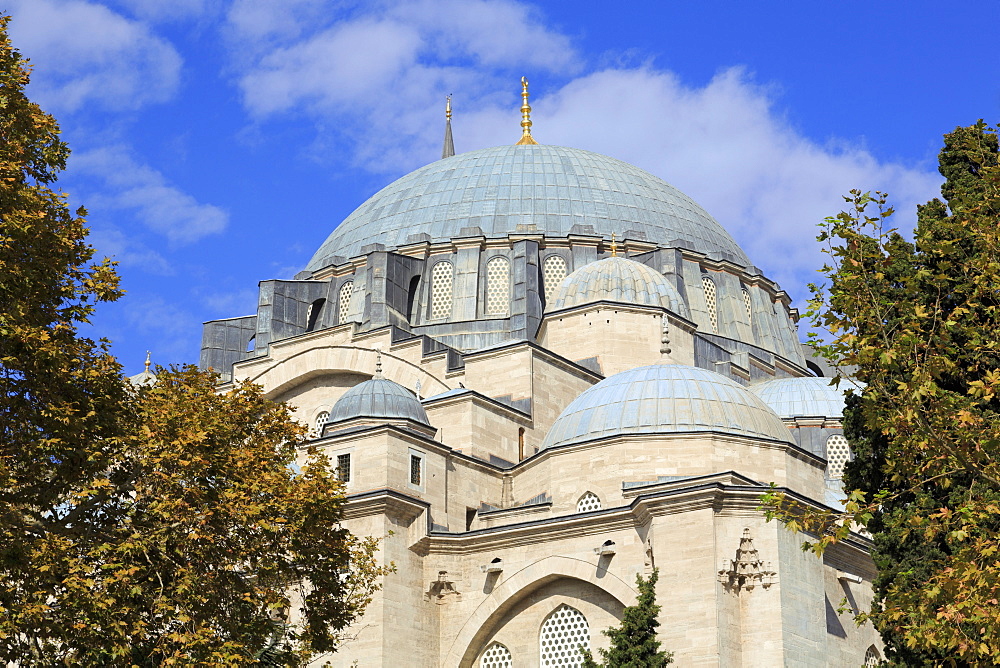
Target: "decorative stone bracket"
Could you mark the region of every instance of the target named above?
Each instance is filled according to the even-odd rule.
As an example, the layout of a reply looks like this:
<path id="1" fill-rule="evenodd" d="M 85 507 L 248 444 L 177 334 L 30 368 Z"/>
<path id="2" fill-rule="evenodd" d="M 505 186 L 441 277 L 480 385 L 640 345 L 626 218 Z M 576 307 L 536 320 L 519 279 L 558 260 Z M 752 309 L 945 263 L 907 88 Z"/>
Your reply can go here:
<path id="1" fill-rule="evenodd" d="M 762 561 L 753 543 L 749 528 L 745 528 L 736 553 L 736 558 L 732 560 L 727 559 L 723 561 L 718 572 L 718 579 L 727 590 L 738 593 L 742 590 L 751 591 L 758 585 L 766 589 L 777 582 L 776 572 L 771 568 L 771 563 Z"/>
<path id="2" fill-rule="evenodd" d="M 461 601 L 461 594 L 455 589 L 453 581 L 449 580 L 447 571 L 439 571 L 437 580 L 432 582 L 428 590 L 425 594 L 425 600 L 433 600 L 440 605 L 446 603 L 453 597 L 456 602 Z"/>

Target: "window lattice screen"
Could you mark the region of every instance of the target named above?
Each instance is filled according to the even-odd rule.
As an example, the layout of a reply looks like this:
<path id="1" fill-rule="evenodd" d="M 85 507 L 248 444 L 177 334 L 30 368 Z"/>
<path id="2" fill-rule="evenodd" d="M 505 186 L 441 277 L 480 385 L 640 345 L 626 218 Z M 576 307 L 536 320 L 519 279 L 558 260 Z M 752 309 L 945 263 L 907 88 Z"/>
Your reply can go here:
<path id="1" fill-rule="evenodd" d="M 322 433 L 323 428 L 329 419 L 329 412 L 323 411 L 317 415 L 312 431 L 311 436 L 314 438 L 318 438 Z"/>
<path id="2" fill-rule="evenodd" d="M 544 668 L 552 667 L 565 668 L 580 668 L 582 664 L 582 657 L 579 651 L 580 646 L 590 650 L 590 641 L 589 624 L 581 612 L 563 603 L 548 617 L 542 626 L 540 633 L 540 665 Z"/>
<path id="3" fill-rule="evenodd" d="M 559 255 L 550 255 L 544 259 L 542 267 L 543 282 L 543 286 L 546 302 L 550 301 L 554 295 L 556 290 L 567 274 L 567 265 L 565 260 Z"/>
<path id="4" fill-rule="evenodd" d="M 415 455 L 411 455 L 410 460 L 410 483 L 417 486 L 422 485 L 422 461 L 421 457 Z"/>
<path id="5" fill-rule="evenodd" d="M 453 280 L 453 267 L 450 262 L 442 261 L 433 266 L 431 278 L 431 318 L 444 318 L 450 316 L 452 308 Z"/>
<path id="6" fill-rule="evenodd" d="M 510 300 L 509 288 L 510 276 L 510 263 L 506 258 L 498 256 L 491 259 L 486 264 L 486 315 L 502 315 L 507 314 Z"/>
<path id="7" fill-rule="evenodd" d="M 339 481 L 345 483 L 350 482 L 351 462 L 351 457 L 350 453 L 346 453 L 337 456 L 336 476 Z"/>
<path id="8" fill-rule="evenodd" d="M 512 656 L 508 648 L 502 644 L 498 643 L 492 643 L 487 649 L 482 656 L 480 662 L 480 668 L 512 668 Z"/>
<path id="9" fill-rule="evenodd" d="M 714 281 L 710 278 L 706 276 L 702 276 L 702 282 L 704 295 L 709 315 L 713 333 L 718 333 L 718 323 L 717 294 L 716 287 Z"/>
<path id="10" fill-rule="evenodd" d="M 839 479 L 842 477 L 845 464 L 850 460 L 850 450 L 847 439 L 842 435 L 837 434 L 829 437 L 826 443 L 826 451 L 828 463 L 827 469 L 829 477 L 833 479 Z"/>
<path id="11" fill-rule="evenodd" d="M 743 299 L 748 320 L 748 321 L 752 323 L 752 300 L 751 295 L 748 289 L 744 287 L 742 290 Z"/>
<path id="12" fill-rule="evenodd" d="M 865 662 L 864 664 L 865 668 L 872 668 L 878 665 L 881 660 L 880 654 L 874 646 L 870 646 L 867 651 L 865 657 Z"/>
<path id="13" fill-rule="evenodd" d="M 350 281 L 343 284 L 339 291 L 338 307 L 339 321 L 341 324 L 345 322 L 347 318 L 350 306 L 350 303 L 353 292 L 353 281 Z"/>
<path id="14" fill-rule="evenodd" d="M 601 503 L 599 497 L 595 494 L 591 492 L 586 492 L 579 500 L 577 504 L 577 512 L 588 512 L 601 509 Z"/>

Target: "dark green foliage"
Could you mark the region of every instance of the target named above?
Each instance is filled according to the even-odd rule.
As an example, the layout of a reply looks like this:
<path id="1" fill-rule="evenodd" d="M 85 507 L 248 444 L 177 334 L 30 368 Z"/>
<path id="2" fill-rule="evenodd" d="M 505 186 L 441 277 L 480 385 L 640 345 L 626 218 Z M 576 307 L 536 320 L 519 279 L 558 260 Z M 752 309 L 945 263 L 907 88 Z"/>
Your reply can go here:
<path id="1" fill-rule="evenodd" d="M 610 649 L 599 649 L 603 664 L 595 663 L 591 652 L 585 650 L 583 668 L 658 668 L 672 663 L 672 653 L 660 650 L 660 643 L 656 638 L 656 630 L 659 625 L 657 618 L 661 607 L 655 603 L 655 585 L 658 579 L 658 570 L 654 570 L 647 580 L 637 575 L 637 586 L 639 590 L 639 597 L 636 604 L 625 608 L 621 624 L 617 627 L 602 631 L 611 641 Z"/>

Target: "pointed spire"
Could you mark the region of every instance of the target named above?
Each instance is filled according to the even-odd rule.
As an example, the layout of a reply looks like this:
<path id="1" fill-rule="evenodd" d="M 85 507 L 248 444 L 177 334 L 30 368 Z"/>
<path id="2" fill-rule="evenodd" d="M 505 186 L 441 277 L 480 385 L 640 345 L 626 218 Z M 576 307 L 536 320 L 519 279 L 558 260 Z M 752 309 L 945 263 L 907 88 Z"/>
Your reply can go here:
<path id="1" fill-rule="evenodd" d="M 451 122 L 452 113 L 451 106 L 451 95 L 448 95 L 446 99 L 446 123 L 444 140 L 442 154 L 442 159 L 453 156 L 455 155 L 455 151 L 452 133 Z"/>
<path id="2" fill-rule="evenodd" d="M 521 124 L 522 130 L 522 138 L 514 145 L 538 145 L 531 135 L 531 129 L 532 123 L 530 119 L 531 108 L 528 103 L 529 94 L 528 91 L 528 80 L 523 75 L 521 79 L 522 87 L 522 108 L 521 106 L 522 118 Z"/>
<path id="3" fill-rule="evenodd" d="M 150 372 L 151 360 L 151 352 L 147 351 L 145 362 L 145 370 L 144 368 L 145 373 L 149 373 Z"/>

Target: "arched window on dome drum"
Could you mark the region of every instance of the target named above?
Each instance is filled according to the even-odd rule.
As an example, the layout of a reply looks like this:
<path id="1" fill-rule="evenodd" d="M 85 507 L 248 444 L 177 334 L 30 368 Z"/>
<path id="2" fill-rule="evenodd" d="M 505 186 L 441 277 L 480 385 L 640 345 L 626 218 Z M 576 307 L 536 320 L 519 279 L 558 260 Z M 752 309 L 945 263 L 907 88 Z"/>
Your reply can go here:
<path id="1" fill-rule="evenodd" d="M 827 471 L 828 477 L 832 479 L 838 479 L 842 478 L 844 466 L 850 459 L 851 454 L 848 442 L 844 435 L 836 434 L 828 438 L 826 444 L 826 457 L 828 462 Z"/>
<path id="2" fill-rule="evenodd" d="M 578 500 L 577 507 L 577 512 L 580 513 L 593 511 L 601 509 L 601 501 L 597 495 L 588 491 Z"/>
<path id="3" fill-rule="evenodd" d="M 752 299 L 751 295 L 749 291 L 746 287 L 742 287 L 742 294 L 748 322 L 752 324 Z"/>
<path id="4" fill-rule="evenodd" d="M 341 287 L 338 294 L 338 323 L 343 324 L 347 319 L 351 300 L 353 293 L 353 281 L 346 281 Z"/>
<path id="5" fill-rule="evenodd" d="M 430 318 L 435 319 L 445 318 L 451 315 L 453 296 L 453 265 L 447 261 L 441 261 L 433 266 L 431 274 L 431 297 Z"/>
<path id="6" fill-rule="evenodd" d="M 544 294 L 546 302 L 550 301 L 554 295 L 556 290 L 567 274 L 567 265 L 565 259 L 558 255 L 553 254 L 548 256 L 543 260 L 542 267 L 542 274 Z"/>
<path id="7" fill-rule="evenodd" d="M 866 652 L 864 664 L 864 668 L 872 668 L 876 666 L 881 662 L 881 658 L 880 654 L 874 645 L 871 645 Z"/>
<path id="8" fill-rule="evenodd" d="M 713 333 L 718 333 L 718 318 L 717 295 L 716 285 L 710 277 L 702 275 L 702 279 L 703 291 Z"/>
<path id="9" fill-rule="evenodd" d="M 479 664 L 481 668 L 512 668 L 512 657 L 511 653 L 507 647 L 501 643 L 493 642 L 482 655 Z"/>
<path id="10" fill-rule="evenodd" d="M 580 668 L 583 662 L 580 647 L 590 650 L 590 638 L 589 625 L 584 615 L 578 610 L 563 603 L 543 623 L 540 633 L 540 667 L 545 668 L 555 667 L 562 668 Z"/>
<path id="11" fill-rule="evenodd" d="M 486 265 L 486 298 L 485 315 L 506 315 L 509 309 L 510 297 L 510 262 L 504 257 L 498 256 L 489 260 Z"/>
<path id="12" fill-rule="evenodd" d="M 326 299 L 318 299 L 313 302 L 310 305 L 307 312 L 307 322 L 305 331 L 310 332 L 314 331 L 318 324 Z"/>

